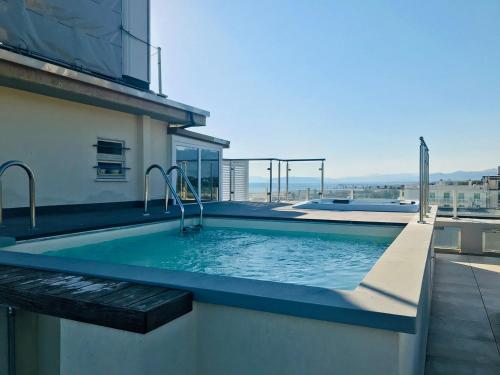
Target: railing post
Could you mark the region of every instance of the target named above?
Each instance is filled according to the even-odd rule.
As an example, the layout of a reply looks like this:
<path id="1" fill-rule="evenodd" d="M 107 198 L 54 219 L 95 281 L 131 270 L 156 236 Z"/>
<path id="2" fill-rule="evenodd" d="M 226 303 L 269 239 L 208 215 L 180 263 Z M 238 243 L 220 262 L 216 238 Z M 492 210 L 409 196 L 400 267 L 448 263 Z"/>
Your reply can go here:
<path id="1" fill-rule="evenodd" d="M 425 203 L 424 181 L 424 164 L 423 147 L 423 143 L 421 142 L 419 151 L 420 153 L 420 158 L 419 167 L 420 171 L 419 174 L 419 193 L 420 197 L 419 198 L 420 202 L 419 219 L 419 223 L 425 223 L 424 219 Z"/>
<path id="2" fill-rule="evenodd" d="M 233 162 L 231 159 L 229 169 L 229 201 L 232 201 L 234 198 L 234 183 L 233 179 L 234 171 Z"/>
<path id="3" fill-rule="evenodd" d="M 289 163 L 287 160 L 286 165 L 286 176 L 285 199 L 286 200 L 288 201 L 289 199 L 289 173 L 291 170 L 289 167 Z"/>
<path id="4" fill-rule="evenodd" d="M 310 200 L 310 188 L 308 187 L 306 191 L 306 199 L 307 201 Z"/>
<path id="5" fill-rule="evenodd" d="M 280 202 L 281 188 L 281 160 L 279 160 L 278 163 L 278 190 L 277 201 Z"/>
<path id="6" fill-rule="evenodd" d="M 321 161 L 321 165 L 320 169 L 321 173 L 321 186 L 319 195 L 322 200 L 324 193 L 324 161 Z"/>
<path id="7" fill-rule="evenodd" d="M 268 203 L 271 203 L 272 201 L 272 159 L 270 159 L 270 164 L 268 169 L 269 171 L 269 186 L 268 199 Z"/>
<path id="8" fill-rule="evenodd" d="M 423 138 L 424 137 L 420 137 L 420 145 L 419 152 L 420 150 L 419 167 L 419 196 L 420 202 L 419 223 L 425 223 L 425 218 L 429 211 L 429 150 Z"/>
<path id="9" fill-rule="evenodd" d="M 458 215 L 457 200 L 457 191 L 455 190 L 452 191 L 453 207 L 453 219 L 458 219 Z"/>
<path id="10" fill-rule="evenodd" d="M 162 96 L 163 96 L 162 87 L 162 74 L 161 51 L 161 47 L 157 47 L 157 53 L 158 57 L 157 61 L 158 65 L 158 85 L 159 95 Z"/>

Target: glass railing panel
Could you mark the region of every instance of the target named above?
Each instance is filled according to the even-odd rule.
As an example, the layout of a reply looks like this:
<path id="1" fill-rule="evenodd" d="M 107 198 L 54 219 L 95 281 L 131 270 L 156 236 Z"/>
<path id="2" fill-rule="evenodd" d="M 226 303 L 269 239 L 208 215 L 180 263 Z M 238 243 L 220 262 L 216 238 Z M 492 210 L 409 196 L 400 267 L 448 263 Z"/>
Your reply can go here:
<path id="1" fill-rule="evenodd" d="M 461 246 L 461 232 L 460 228 L 454 227 L 436 227 L 434 231 L 434 247 L 440 249 L 459 250 Z"/>
<path id="2" fill-rule="evenodd" d="M 493 253 L 497 253 L 500 254 L 500 230 L 491 230 L 489 231 L 484 231 L 483 234 L 483 240 L 482 238 L 483 246 L 483 252 Z"/>

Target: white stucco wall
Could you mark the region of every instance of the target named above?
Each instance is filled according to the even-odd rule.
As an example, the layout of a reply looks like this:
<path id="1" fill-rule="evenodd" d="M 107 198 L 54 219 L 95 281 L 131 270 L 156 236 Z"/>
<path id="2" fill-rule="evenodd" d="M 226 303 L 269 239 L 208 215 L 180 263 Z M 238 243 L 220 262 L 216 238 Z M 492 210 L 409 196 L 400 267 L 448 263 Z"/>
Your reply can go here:
<path id="1" fill-rule="evenodd" d="M 54 205 L 142 200 L 144 166 L 154 162 L 167 167 L 167 128 L 165 123 L 144 117 L 58 99 L 4 87 L 0 87 L 0 110 L 2 117 L 0 128 L 0 163 L 13 159 L 22 160 L 31 166 L 36 176 L 37 205 Z M 126 152 L 127 176 L 127 181 L 96 181 L 96 148 L 91 145 L 96 144 L 98 137 L 125 141 L 130 150 Z M 28 189 L 27 178 L 23 171 L 12 169 L 7 171 L 3 178 L 5 207 L 27 206 L 28 198 Z M 152 176 L 152 198 L 162 197 L 163 185 L 158 176 Z"/>
<path id="2" fill-rule="evenodd" d="M 407 351 L 419 337 L 412 335 L 403 335 L 396 332 L 243 309 L 195 302 L 193 311 L 145 335 L 61 319 L 58 326 L 50 322 L 38 323 L 37 335 L 30 335 L 38 352 L 30 355 L 37 360 L 43 375 L 48 370 L 64 375 L 92 374 L 97 375 L 175 374 L 192 375 L 268 374 L 279 375 L 309 374 L 313 375 L 332 374 L 416 374 L 412 365 L 414 354 Z M 50 352 L 45 363 L 41 361 L 42 351 Z M 58 353 L 53 352 L 54 343 L 60 346 Z M 59 357 L 58 369 L 53 368 Z M 60 336 L 54 339 L 54 332 Z M 52 330 L 46 329 L 52 324 Z"/>
<path id="3" fill-rule="evenodd" d="M 140 374 L 157 375 L 177 374 L 196 375 L 196 324 L 193 311 L 145 335 L 128 332 L 67 320 L 61 320 L 60 375 L 136 375 Z"/>
<path id="4" fill-rule="evenodd" d="M 307 374 L 315 375 L 332 374 L 398 374 L 398 333 L 370 328 L 322 321 L 216 305 L 197 303 L 198 361 L 198 374 L 222 375 L 237 374 L 241 375 L 266 374 L 300 375 Z"/>

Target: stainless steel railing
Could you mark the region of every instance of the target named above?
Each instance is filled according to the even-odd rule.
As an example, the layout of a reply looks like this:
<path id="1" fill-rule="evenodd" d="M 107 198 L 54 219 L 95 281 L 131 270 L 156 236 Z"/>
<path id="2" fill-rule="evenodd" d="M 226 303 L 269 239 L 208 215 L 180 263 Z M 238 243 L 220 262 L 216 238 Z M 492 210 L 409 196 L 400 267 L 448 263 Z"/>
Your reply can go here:
<path id="1" fill-rule="evenodd" d="M 30 219 L 31 229 L 35 228 L 36 224 L 36 220 L 35 213 L 36 209 L 35 194 L 35 179 L 34 174 L 30 167 L 25 163 L 21 161 L 16 160 L 12 160 L 4 163 L 0 166 L 0 226 L 3 222 L 3 204 L 2 183 L 1 179 L 6 170 L 12 167 L 16 166 L 22 168 L 27 173 L 29 180 L 29 192 L 30 214 Z"/>
<path id="2" fill-rule="evenodd" d="M 429 210 L 429 149 L 423 137 L 420 137 L 420 161 L 419 182 L 420 202 L 419 223 L 425 223 L 425 218 Z"/>
<path id="3" fill-rule="evenodd" d="M 182 201 L 176 192 L 172 184 L 168 175 L 165 171 L 161 166 L 157 164 L 153 164 L 146 170 L 144 184 L 144 215 L 149 215 L 148 211 L 149 193 L 149 176 L 150 172 L 154 169 L 158 169 L 161 173 L 165 181 L 165 212 L 168 212 L 168 207 L 169 189 L 172 193 L 172 195 L 176 202 L 179 206 L 181 212 L 180 227 L 181 233 L 184 229 L 184 222 L 185 210 Z"/>
<path id="4" fill-rule="evenodd" d="M 200 211 L 199 226 L 202 226 L 203 222 L 203 205 L 199 196 L 186 175 L 183 169 L 178 166 L 172 166 L 166 171 L 167 175 L 170 175 L 171 172 L 175 170 L 179 173 L 181 177 L 185 182 L 188 188 L 191 192 L 195 200 L 199 207 Z M 168 195 L 167 193 L 166 207 L 168 208 Z"/>
<path id="5" fill-rule="evenodd" d="M 203 205 L 197 193 L 188 179 L 183 169 L 177 166 L 171 166 L 166 172 L 159 164 L 153 164 L 145 171 L 144 190 L 144 215 L 149 215 L 148 209 L 149 195 L 149 174 L 154 169 L 158 169 L 161 173 L 165 181 L 165 212 L 168 212 L 168 206 L 169 194 L 171 193 L 175 201 L 179 206 L 181 212 L 180 225 L 180 230 L 181 232 L 185 230 L 185 209 L 181 199 L 177 193 L 170 179 L 170 173 L 175 169 L 183 179 L 194 197 L 200 209 L 200 219 L 199 226 L 201 227 L 203 223 Z"/>

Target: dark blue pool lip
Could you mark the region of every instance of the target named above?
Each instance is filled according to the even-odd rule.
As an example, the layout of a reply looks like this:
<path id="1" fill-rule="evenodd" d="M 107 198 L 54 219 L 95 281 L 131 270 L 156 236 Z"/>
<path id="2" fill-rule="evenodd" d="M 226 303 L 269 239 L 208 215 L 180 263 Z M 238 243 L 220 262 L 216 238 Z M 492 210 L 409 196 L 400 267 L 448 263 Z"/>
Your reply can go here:
<path id="1" fill-rule="evenodd" d="M 133 208 L 115 209 L 111 208 L 94 211 L 72 212 L 57 212 L 38 215 L 37 220 L 37 228 L 33 230 L 29 229 L 27 217 L 6 218 L 4 226 L 0 226 L 0 237 L 13 237 L 19 241 L 75 233 L 80 233 L 95 230 L 120 227 L 130 225 L 148 224 L 179 219 L 180 213 L 177 206 L 171 206 L 168 214 L 161 210 L 153 209 L 150 215 L 144 217 L 142 208 Z M 317 222 L 351 224 L 359 224 L 404 226 L 409 222 L 407 218 L 402 217 L 398 219 L 394 218 L 388 222 L 364 220 L 347 220 L 332 218 L 302 218 L 303 212 L 297 211 L 286 211 L 276 210 L 276 208 L 291 206 L 291 204 L 238 202 L 211 202 L 205 204 L 205 217 L 256 220 L 280 220 L 304 222 Z M 196 205 L 186 204 L 186 217 L 195 217 L 199 215 Z"/>
<path id="2" fill-rule="evenodd" d="M 194 296 L 195 301 L 300 317 L 388 330 L 413 334 L 416 330 L 417 308 L 414 309 L 414 314 L 403 315 L 386 311 L 368 310 L 359 305 L 367 295 L 357 296 L 357 291 L 345 291 L 316 287 L 206 274 L 144 267 L 41 255 L 0 250 L 0 264 L 27 267 L 51 271 L 62 271 L 72 273 L 162 286 L 191 291 Z"/>

